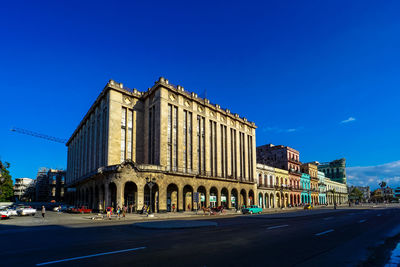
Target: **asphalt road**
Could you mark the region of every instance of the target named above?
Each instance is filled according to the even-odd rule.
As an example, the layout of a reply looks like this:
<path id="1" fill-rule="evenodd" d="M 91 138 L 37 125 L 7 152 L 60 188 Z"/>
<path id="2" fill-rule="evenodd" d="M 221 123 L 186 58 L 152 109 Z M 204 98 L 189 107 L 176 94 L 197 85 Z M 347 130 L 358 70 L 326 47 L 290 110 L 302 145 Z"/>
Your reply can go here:
<path id="1" fill-rule="evenodd" d="M 395 208 L 388 209 L 348 210 L 326 214 L 313 215 L 302 217 L 272 219 L 262 215 L 242 216 L 231 218 L 211 218 L 210 221 L 217 222 L 219 226 L 203 228 L 170 230 L 152 230 L 138 228 L 131 224 L 117 225 L 98 225 L 94 227 L 89 225 L 69 226 L 14 227 L 0 225 L 0 238 L 1 242 L 0 259 L 0 266 L 204 266 L 323 266 L 356 265 L 368 256 L 371 247 L 375 246 L 385 236 L 399 226 L 400 210 Z"/>

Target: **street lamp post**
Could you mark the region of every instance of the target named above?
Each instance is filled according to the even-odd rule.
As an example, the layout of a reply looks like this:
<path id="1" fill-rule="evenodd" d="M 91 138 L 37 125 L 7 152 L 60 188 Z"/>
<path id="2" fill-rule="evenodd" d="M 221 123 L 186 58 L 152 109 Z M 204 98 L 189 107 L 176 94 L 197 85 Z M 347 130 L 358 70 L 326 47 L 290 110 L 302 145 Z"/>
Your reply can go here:
<path id="1" fill-rule="evenodd" d="M 151 179 L 147 177 L 146 179 L 146 183 L 149 187 L 150 191 L 150 214 L 154 213 L 153 212 L 152 205 L 152 188 L 156 183 L 155 181 L 157 180 L 154 178 Z"/>

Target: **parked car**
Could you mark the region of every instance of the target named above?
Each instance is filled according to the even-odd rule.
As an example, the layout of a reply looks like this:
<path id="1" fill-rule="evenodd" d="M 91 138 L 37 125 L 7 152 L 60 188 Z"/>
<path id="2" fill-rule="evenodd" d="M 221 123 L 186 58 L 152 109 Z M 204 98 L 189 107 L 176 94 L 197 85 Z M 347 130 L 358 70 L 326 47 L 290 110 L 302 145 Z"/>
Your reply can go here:
<path id="1" fill-rule="evenodd" d="M 90 209 L 85 206 L 82 206 L 78 208 L 72 208 L 71 211 L 73 213 L 91 213 L 92 211 L 92 209 Z"/>
<path id="2" fill-rule="evenodd" d="M 18 214 L 16 208 L 7 208 L 8 212 L 9 210 L 10 216 L 17 216 Z"/>
<path id="3" fill-rule="evenodd" d="M 244 214 L 248 213 L 251 214 L 256 213 L 260 214 L 262 212 L 262 208 L 260 208 L 256 205 L 250 205 L 249 207 L 245 208 L 242 209 L 242 213 Z"/>
<path id="4" fill-rule="evenodd" d="M 3 219 L 8 219 L 10 216 L 10 212 L 7 210 L 9 209 L 3 208 L 1 209 L 0 210 L 0 218 Z"/>
<path id="5" fill-rule="evenodd" d="M 310 210 L 314 207 L 312 205 L 308 204 L 307 203 L 304 207 L 304 209 Z"/>
<path id="6" fill-rule="evenodd" d="M 53 211 L 56 211 L 65 212 L 69 210 L 67 209 L 71 209 L 75 207 L 74 206 L 62 205 L 56 207 L 55 208 L 54 206 Z"/>
<path id="7" fill-rule="evenodd" d="M 34 216 L 36 213 L 38 211 L 30 206 L 18 206 L 17 209 L 17 214 L 20 216 L 30 215 Z"/>

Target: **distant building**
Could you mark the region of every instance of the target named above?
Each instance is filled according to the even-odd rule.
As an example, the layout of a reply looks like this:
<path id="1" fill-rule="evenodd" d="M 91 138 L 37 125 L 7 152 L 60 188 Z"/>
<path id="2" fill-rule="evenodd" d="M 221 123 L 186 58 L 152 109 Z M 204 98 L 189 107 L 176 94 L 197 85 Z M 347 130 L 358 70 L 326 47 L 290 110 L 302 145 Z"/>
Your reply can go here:
<path id="1" fill-rule="evenodd" d="M 345 184 L 347 184 L 346 171 L 346 160 L 347 159 L 343 158 L 341 159 L 333 160 L 333 161 L 325 163 L 320 163 L 318 166 L 318 170 L 324 172 L 325 176 L 330 178 L 333 181 Z"/>
<path id="2" fill-rule="evenodd" d="M 326 189 L 325 178 L 325 174 L 323 172 L 319 171 L 318 172 L 318 176 L 319 182 L 318 187 L 319 185 L 319 203 L 322 204 L 327 204 L 326 195 Z"/>
<path id="3" fill-rule="evenodd" d="M 36 183 L 36 201 L 51 202 L 51 201 L 60 202 L 64 201 L 64 187 L 65 181 L 66 171 L 53 169 L 41 168 L 38 172 Z"/>
<path id="4" fill-rule="evenodd" d="M 394 197 L 399 198 L 400 198 L 400 187 L 398 187 L 394 189 Z"/>
<path id="5" fill-rule="evenodd" d="M 362 187 L 364 186 L 352 186 L 348 187 L 348 192 L 351 193 L 354 188 L 356 188 L 360 190 L 363 194 L 363 201 L 365 202 L 369 202 L 369 201 L 371 197 L 371 193 L 370 188 L 369 186 Z"/>
<path id="6" fill-rule="evenodd" d="M 328 205 L 339 204 L 343 204 L 348 203 L 348 192 L 347 185 L 339 182 L 334 181 L 329 178 L 325 177 L 326 191 L 326 197 Z"/>
<path id="7" fill-rule="evenodd" d="M 310 177 L 310 186 L 309 191 L 311 198 L 311 203 L 315 205 L 319 204 L 319 189 L 318 168 L 316 164 L 314 163 L 305 163 L 301 165 L 301 169 L 302 173 L 307 173 Z"/>
<path id="8" fill-rule="evenodd" d="M 17 178 L 15 179 L 14 190 L 14 196 L 16 201 L 31 201 L 34 196 L 34 186 L 35 182 L 34 179 L 28 178 Z"/>
<path id="9" fill-rule="evenodd" d="M 292 206 L 300 205 L 301 201 L 301 196 L 302 190 L 300 186 L 301 169 L 301 165 L 299 151 L 287 146 L 280 145 L 266 144 L 256 148 L 257 163 L 269 166 L 274 167 L 281 170 L 286 170 L 288 173 L 287 181 L 282 182 L 286 191 L 281 194 L 284 199 L 288 194 L 289 202 Z M 280 202 L 285 205 L 285 200 Z"/>

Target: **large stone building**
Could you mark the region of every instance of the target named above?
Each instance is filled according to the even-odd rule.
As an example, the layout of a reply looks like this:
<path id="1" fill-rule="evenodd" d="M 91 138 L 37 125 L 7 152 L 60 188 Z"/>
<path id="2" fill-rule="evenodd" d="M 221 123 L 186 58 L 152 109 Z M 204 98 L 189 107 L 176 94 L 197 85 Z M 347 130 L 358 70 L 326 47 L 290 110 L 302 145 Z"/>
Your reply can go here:
<path id="1" fill-rule="evenodd" d="M 179 211 L 197 208 L 197 195 L 202 206 L 215 206 L 224 205 L 228 207 L 245 204 L 253 204 L 257 188 L 256 181 L 256 155 L 255 124 L 215 104 L 211 104 L 208 99 L 199 98 L 197 94 L 188 92 L 181 86 L 173 86 L 166 78 L 161 78 L 146 92 L 126 88 L 120 83 L 110 80 L 97 98 L 68 141 L 68 171 L 66 181 L 72 192 L 70 198 L 77 205 L 83 204 L 101 210 L 108 206 L 129 205 L 138 208 L 151 203 L 153 211 L 169 211 L 174 207 Z"/>
<path id="2" fill-rule="evenodd" d="M 345 204 L 348 203 L 348 196 L 347 185 L 339 182 L 334 181 L 329 178 L 325 177 L 326 190 L 326 194 L 327 204 L 332 205 L 337 204 L 337 205 L 341 204 Z"/>

